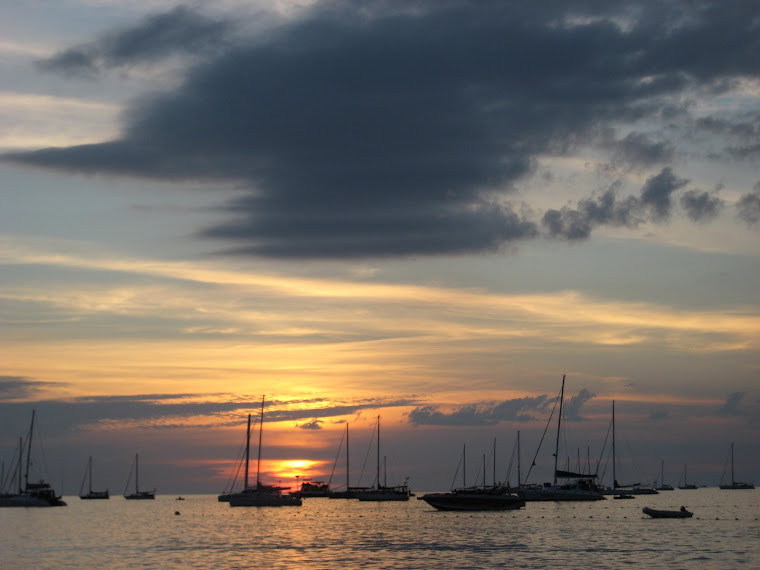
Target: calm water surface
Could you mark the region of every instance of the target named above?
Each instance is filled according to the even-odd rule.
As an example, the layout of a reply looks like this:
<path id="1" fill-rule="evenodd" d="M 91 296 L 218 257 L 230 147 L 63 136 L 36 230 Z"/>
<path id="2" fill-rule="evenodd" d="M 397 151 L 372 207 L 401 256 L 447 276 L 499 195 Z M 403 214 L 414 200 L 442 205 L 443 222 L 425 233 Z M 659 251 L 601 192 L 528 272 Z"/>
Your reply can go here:
<path id="1" fill-rule="evenodd" d="M 408 503 L 364 503 L 348 500 L 306 499 L 302 507 L 268 508 L 231 508 L 210 495 L 191 495 L 179 502 L 172 496 L 158 496 L 155 501 L 127 501 L 118 496 L 106 501 L 86 501 L 67 496 L 68 507 L 45 509 L 0 509 L 0 568 L 199 568 L 220 567 L 325 569 L 330 568 L 544 568 L 550 565 L 565 568 L 618 568 L 632 564 L 652 568 L 760 568 L 760 491 L 722 491 L 714 488 L 691 491 L 672 491 L 625 501 L 609 499 L 587 504 L 532 503 L 516 512 L 451 514 L 437 511 L 413 497 Z M 693 520 L 650 519 L 641 513 L 642 506 L 678 509 L 683 504 L 695 513 Z"/>

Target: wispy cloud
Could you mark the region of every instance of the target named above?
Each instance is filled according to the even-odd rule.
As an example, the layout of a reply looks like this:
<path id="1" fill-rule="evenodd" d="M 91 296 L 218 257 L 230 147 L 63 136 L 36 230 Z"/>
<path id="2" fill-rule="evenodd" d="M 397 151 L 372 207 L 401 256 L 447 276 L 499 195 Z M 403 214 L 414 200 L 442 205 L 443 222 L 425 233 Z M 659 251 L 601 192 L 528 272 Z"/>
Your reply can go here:
<path id="1" fill-rule="evenodd" d="M 545 413 L 547 404 L 551 400 L 545 395 L 534 397 L 520 398 L 498 402 L 490 402 L 478 404 L 470 404 L 446 410 L 442 410 L 439 406 L 432 405 L 418 406 L 409 413 L 409 422 L 414 425 L 459 426 L 472 426 L 493 425 L 503 421 L 528 421 L 536 418 L 536 413 Z"/>
<path id="2" fill-rule="evenodd" d="M 212 19 L 191 8 L 184 6 L 178 6 L 167 12 L 148 16 L 136 25 L 112 31 L 101 36 L 95 41 L 66 49 L 50 57 L 39 61 L 40 69 L 73 75 L 95 75 L 103 70 L 153 62 L 176 53 L 194 54 L 199 52 L 206 53 L 219 49 L 222 41 L 232 26 L 230 21 Z"/>

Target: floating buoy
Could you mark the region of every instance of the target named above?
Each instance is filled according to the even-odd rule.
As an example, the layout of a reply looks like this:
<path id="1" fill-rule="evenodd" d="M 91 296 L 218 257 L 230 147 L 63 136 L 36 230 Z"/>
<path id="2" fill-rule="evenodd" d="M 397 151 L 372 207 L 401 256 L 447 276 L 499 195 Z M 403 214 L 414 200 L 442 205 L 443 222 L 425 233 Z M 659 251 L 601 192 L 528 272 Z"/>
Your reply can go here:
<path id="1" fill-rule="evenodd" d="M 180 515 L 180 512 L 179 511 L 175 511 L 174 515 L 175 514 L 176 515 Z"/>

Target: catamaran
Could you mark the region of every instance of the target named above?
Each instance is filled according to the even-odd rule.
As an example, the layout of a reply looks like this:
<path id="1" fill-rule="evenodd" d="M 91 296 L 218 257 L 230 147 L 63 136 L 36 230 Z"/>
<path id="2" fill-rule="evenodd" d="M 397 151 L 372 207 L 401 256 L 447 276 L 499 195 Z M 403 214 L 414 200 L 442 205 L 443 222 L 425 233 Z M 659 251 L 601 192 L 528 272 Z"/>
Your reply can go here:
<path id="1" fill-rule="evenodd" d="M 561 424 L 565 382 L 565 375 L 563 374 L 561 391 L 559 398 L 559 410 L 557 426 L 557 434 L 554 457 L 554 473 L 553 482 L 542 485 L 525 485 L 521 488 L 521 492 L 526 501 L 587 501 L 606 500 L 596 484 L 597 473 L 582 473 L 558 469 L 559 445 L 561 433 Z M 560 479 L 564 480 L 564 483 L 559 483 Z"/>
<path id="2" fill-rule="evenodd" d="M 66 502 L 62 500 L 48 483 L 41 479 L 36 483 L 30 482 L 29 479 L 35 418 L 35 411 L 33 411 L 29 433 L 27 441 L 26 464 L 22 485 L 22 467 L 23 441 L 19 439 L 19 451 L 17 471 L 18 484 L 19 486 L 17 491 L 4 492 L 0 493 L 0 507 L 37 507 L 66 506 Z"/>

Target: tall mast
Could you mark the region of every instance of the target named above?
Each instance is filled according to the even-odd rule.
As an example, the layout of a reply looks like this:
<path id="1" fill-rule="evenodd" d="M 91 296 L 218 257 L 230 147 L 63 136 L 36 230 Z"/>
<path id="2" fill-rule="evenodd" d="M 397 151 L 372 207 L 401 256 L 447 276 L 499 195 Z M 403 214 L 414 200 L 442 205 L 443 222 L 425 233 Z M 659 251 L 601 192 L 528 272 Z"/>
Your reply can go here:
<path id="1" fill-rule="evenodd" d="M 18 470 L 18 478 L 19 494 L 25 490 L 22 488 L 22 468 L 23 446 L 23 438 L 19 436 L 19 454 L 17 470 Z"/>
<path id="2" fill-rule="evenodd" d="M 139 471 L 138 454 L 136 454 L 135 461 L 135 493 L 139 495 L 139 485 L 138 481 L 139 477 Z"/>
<path id="3" fill-rule="evenodd" d="M 264 396 L 262 396 L 262 400 L 260 418 L 260 429 L 258 450 L 257 469 L 257 488 L 261 487 L 260 486 L 260 475 L 261 457 L 262 439 L 263 425 L 264 403 Z"/>
<path id="4" fill-rule="evenodd" d="M 250 439 L 250 431 L 251 419 L 251 415 L 249 412 L 248 416 L 247 427 L 246 446 L 245 461 L 244 484 L 244 489 L 248 489 L 249 477 L 249 461 Z"/>
<path id="5" fill-rule="evenodd" d="M 348 494 L 349 488 L 349 472 L 350 474 L 349 467 L 349 425 L 347 421 L 346 426 L 346 491 Z"/>
<path id="6" fill-rule="evenodd" d="M 517 478 L 518 476 L 517 482 L 517 486 L 519 490 L 521 483 L 521 471 L 520 473 L 521 468 L 520 447 L 520 432 L 518 429 L 517 436 Z"/>
<path id="7" fill-rule="evenodd" d="M 463 488 L 466 488 L 466 443 L 463 447 Z"/>
<path id="8" fill-rule="evenodd" d="M 732 485 L 735 483 L 734 478 L 734 444 L 735 443 L 731 442 L 731 477 Z"/>
<path id="9" fill-rule="evenodd" d="M 493 485 L 496 486 L 496 438 L 494 438 L 493 451 Z"/>
<path id="10" fill-rule="evenodd" d="M 485 489 L 486 485 L 486 456 L 487 455 L 483 454 L 483 486 Z"/>
<path id="11" fill-rule="evenodd" d="M 88 469 L 89 473 L 89 493 L 92 494 L 92 456 L 90 456 L 89 459 Z"/>
<path id="12" fill-rule="evenodd" d="M 555 445 L 554 464 L 554 471 L 553 484 L 556 488 L 557 482 L 557 476 L 558 456 L 560 436 L 561 422 L 562 412 L 564 393 L 565 379 L 565 375 L 563 374 L 561 391 L 560 400 L 560 405 L 558 419 L 557 436 Z"/>
<path id="13" fill-rule="evenodd" d="M 380 489 L 380 414 L 377 417 L 377 474 L 376 472 L 377 480 L 377 485 Z"/>
<path id="14" fill-rule="evenodd" d="M 618 484 L 616 477 L 616 465 L 615 428 L 615 402 L 613 399 L 612 406 L 612 453 L 613 465 L 612 463 L 613 471 L 613 489 L 616 489 Z"/>
<path id="15" fill-rule="evenodd" d="M 32 443 L 33 432 L 35 415 L 35 409 L 32 413 L 32 418 L 30 428 L 28 442 L 27 456 L 26 460 L 25 483 L 26 490 L 28 487 L 28 483 Z"/>

